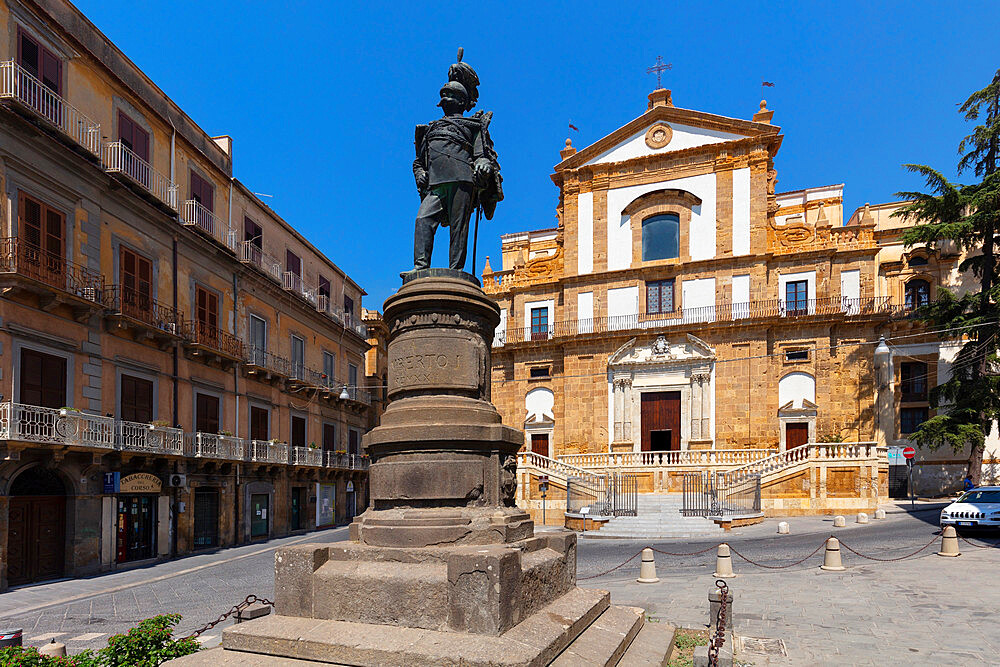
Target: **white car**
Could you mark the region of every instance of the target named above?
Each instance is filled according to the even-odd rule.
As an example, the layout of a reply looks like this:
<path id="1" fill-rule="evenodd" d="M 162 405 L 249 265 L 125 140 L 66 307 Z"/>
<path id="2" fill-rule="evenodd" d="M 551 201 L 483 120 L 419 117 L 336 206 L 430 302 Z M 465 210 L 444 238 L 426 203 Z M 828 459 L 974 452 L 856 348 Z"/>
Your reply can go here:
<path id="1" fill-rule="evenodd" d="M 1000 528 L 1000 486 L 988 486 L 975 488 L 964 493 L 960 498 L 943 509 L 940 516 L 940 523 L 941 527 L 950 525 L 959 528 Z"/>

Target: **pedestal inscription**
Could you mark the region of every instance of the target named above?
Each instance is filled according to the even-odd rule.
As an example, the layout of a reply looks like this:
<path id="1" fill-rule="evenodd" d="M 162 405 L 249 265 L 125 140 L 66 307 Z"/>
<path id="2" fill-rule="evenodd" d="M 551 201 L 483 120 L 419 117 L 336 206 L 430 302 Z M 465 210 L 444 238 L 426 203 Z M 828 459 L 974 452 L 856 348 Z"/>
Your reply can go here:
<path id="1" fill-rule="evenodd" d="M 457 332 L 447 335 L 438 333 L 412 332 L 397 341 L 390 349 L 388 383 L 390 393 L 409 390 L 419 390 L 437 388 L 466 390 L 472 392 L 478 390 L 481 382 L 481 370 L 484 360 L 482 351 L 470 335 Z"/>

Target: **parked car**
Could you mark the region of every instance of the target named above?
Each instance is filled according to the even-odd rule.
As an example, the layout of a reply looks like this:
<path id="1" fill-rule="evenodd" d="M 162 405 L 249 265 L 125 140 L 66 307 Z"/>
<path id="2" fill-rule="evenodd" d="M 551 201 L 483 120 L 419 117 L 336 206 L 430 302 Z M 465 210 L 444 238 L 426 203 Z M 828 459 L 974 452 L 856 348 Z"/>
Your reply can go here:
<path id="1" fill-rule="evenodd" d="M 964 493 L 954 502 L 943 509 L 940 516 L 940 523 L 942 527 L 950 525 L 959 528 L 1000 528 L 1000 486 L 988 486 L 975 488 Z"/>

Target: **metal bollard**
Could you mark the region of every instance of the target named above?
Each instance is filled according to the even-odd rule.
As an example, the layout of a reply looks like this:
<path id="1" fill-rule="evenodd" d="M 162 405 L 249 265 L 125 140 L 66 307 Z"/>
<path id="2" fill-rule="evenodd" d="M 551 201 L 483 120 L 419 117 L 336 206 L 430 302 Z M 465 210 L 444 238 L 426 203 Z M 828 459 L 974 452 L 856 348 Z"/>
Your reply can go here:
<path id="1" fill-rule="evenodd" d="M 834 527 L 846 527 L 846 521 L 845 517 L 841 515 L 834 516 L 834 524 L 833 522 Z"/>
<path id="2" fill-rule="evenodd" d="M 656 583 L 660 579 L 656 576 L 655 563 L 653 552 L 651 548 L 646 548 L 642 550 L 641 557 L 640 573 L 637 582 L 640 583 Z"/>
<path id="3" fill-rule="evenodd" d="M 38 649 L 38 654 L 53 657 L 64 657 L 67 655 L 65 643 L 57 643 L 53 637 L 50 643 L 45 645 Z"/>
<path id="4" fill-rule="evenodd" d="M 868 514 L 860 511 L 857 515 L 856 522 L 859 524 L 869 524 L 869 518 Z"/>
<path id="5" fill-rule="evenodd" d="M 886 511 L 883 509 L 877 509 L 874 514 L 874 518 L 877 520 L 881 520 L 886 518 Z"/>
<path id="6" fill-rule="evenodd" d="M 826 542 L 826 546 L 824 556 L 824 562 L 820 569 L 828 571 L 843 571 L 846 569 L 842 563 L 839 540 L 834 537 L 830 537 Z"/>
<path id="7" fill-rule="evenodd" d="M 950 557 L 956 557 L 960 555 L 958 540 L 956 529 L 952 526 L 947 526 L 943 529 L 942 536 L 941 550 L 938 553 L 939 556 Z"/>
<path id="8" fill-rule="evenodd" d="M 718 546 L 717 553 L 717 557 L 714 576 L 718 578 L 732 578 L 736 576 L 733 569 L 732 564 L 731 550 L 728 544 L 723 543 Z"/>
<path id="9" fill-rule="evenodd" d="M 783 521 L 778 523 L 778 534 L 790 534 L 790 528 L 788 522 Z"/>
<path id="10" fill-rule="evenodd" d="M 711 637 L 716 631 L 716 622 L 719 615 L 719 611 L 721 604 L 721 589 L 717 587 L 713 587 L 710 592 L 708 597 L 709 601 L 709 632 Z M 731 590 L 727 596 L 725 613 L 726 623 L 726 630 L 730 632 L 735 623 L 732 611 L 733 594 Z"/>

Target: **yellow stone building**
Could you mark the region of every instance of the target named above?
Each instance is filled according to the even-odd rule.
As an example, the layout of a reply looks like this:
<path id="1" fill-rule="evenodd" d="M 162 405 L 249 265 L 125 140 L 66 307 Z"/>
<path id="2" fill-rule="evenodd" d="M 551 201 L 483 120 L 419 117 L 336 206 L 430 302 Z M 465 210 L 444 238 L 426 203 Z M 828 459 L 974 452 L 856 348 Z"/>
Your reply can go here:
<path id="1" fill-rule="evenodd" d="M 624 466 L 644 473 L 643 490 L 678 490 L 674 469 L 733 468 L 817 443 L 862 444 L 823 453 L 830 460 L 847 457 L 851 463 L 772 480 L 771 497 L 797 497 L 783 506 L 791 512 L 830 508 L 827 496 L 845 499 L 838 508 L 870 507 L 887 493 L 886 447 L 906 443 L 906 434 L 928 414 L 927 389 L 935 385 L 938 362 L 947 365 L 949 353 L 906 317 L 908 309 L 934 297 L 936 285 L 957 283 L 957 255 L 946 250 L 905 250 L 898 237 L 904 221 L 889 216 L 900 204 L 862 207 L 844 225 L 843 184 L 778 193 L 775 160 L 784 138 L 764 101 L 748 121 L 673 106 L 670 90 L 650 93 L 646 113 L 579 151 L 568 140 L 551 177 L 558 188 L 557 227 L 503 236 L 500 271 L 487 264 L 482 281 L 503 311 L 493 350 L 493 398 L 507 423 L 526 430 L 525 450 L 554 462 L 588 469 Z M 878 380 L 875 345 L 883 335 L 894 345 L 893 376 Z M 947 454 L 949 472 L 932 483 L 947 484 L 960 466 Z"/>

